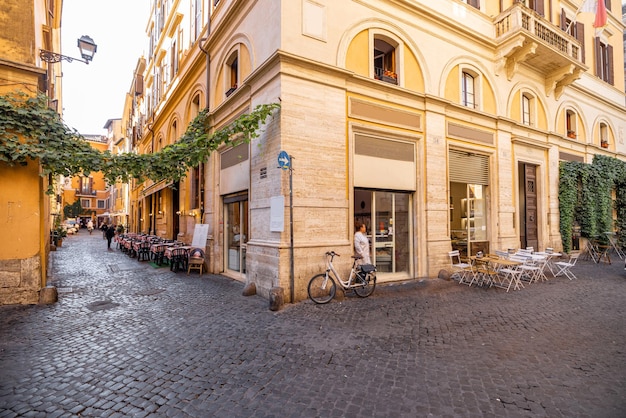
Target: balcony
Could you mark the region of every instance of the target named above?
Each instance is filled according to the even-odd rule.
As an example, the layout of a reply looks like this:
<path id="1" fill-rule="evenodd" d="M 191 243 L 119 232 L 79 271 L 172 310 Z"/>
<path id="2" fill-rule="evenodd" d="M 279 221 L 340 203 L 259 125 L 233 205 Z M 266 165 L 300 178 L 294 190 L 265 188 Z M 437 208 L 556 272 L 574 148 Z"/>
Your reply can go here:
<path id="1" fill-rule="evenodd" d="M 90 197 L 95 196 L 97 195 L 97 191 L 89 189 L 75 189 L 76 196 L 85 196 Z"/>
<path id="2" fill-rule="evenodd" d="M 582 45 L 574 38 L 556 26 L 521 3 L 516 3 L 508 9 L 495 18 L 495 29 L 497 48 L 497 55 L 499 59 L 499 70 L 506 72 L 507 79 L 511 80 L 522 63 L 542 74 L 545 78 L 546 96 L 554 93 L 556 98 L 560 97 L 564 88 L 574 82 L 588 69 L 583 62 L 583 52 Z"/>

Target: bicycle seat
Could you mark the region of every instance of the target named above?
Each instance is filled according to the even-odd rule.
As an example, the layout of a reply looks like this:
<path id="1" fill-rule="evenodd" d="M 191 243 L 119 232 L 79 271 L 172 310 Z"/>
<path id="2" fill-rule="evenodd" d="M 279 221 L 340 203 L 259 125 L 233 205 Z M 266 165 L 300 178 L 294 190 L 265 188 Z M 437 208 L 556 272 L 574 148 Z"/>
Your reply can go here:
<path id="1" fill-rule="evenodd" d="M 364 264 L 360 265 L 361 272 L 362 270 L 364 273 L 368 273 L 376 271 L 376 266 L 371 264 Z"/>

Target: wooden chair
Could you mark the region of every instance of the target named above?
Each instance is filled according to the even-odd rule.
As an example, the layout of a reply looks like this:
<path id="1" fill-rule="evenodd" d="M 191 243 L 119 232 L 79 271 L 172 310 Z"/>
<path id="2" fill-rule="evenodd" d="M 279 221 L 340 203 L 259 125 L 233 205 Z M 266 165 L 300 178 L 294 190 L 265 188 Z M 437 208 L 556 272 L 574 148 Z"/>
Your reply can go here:
<path id="1" fill-rule="evenodd" d="M 194 248 L 189 251 L 188 262 L 188 269 L 187 274 L 189 275 L 191 270 L 198 270 L 200 275 L 202 275 L 205 262 L 205 255 L 203 250 L 199 248 Z"/>

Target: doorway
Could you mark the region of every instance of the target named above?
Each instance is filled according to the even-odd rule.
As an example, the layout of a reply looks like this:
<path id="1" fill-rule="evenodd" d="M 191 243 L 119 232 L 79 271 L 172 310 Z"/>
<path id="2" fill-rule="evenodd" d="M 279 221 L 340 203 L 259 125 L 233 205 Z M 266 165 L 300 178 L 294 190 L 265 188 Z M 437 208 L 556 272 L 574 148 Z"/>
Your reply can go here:
<path id="1" fill-rule="evenodd" d="M 537 166 L 532 164 L 523 163 L 519 163 L 520 182 L 519 183 L 520 209 L 519 207 L 520 219 L 520 242 L 521 248 L 533 247 L 536 251 L 538 248 L 538 221 L 537 217 L 538 213 L 537 180 Z"/>
<path id="2" fill-rule="evenodd" d="M 360 221 L 366 225 L 366 234 L 370 242 L 370 251 L 372 262 L 377 267 L 378 279 L 382 281 L 409 277 L 410 272 L 412 248 L 410 237 L 410 193 L 359 189 L 355 189 L 354 196 L 354 221 Z"/>
<path id="3" fill-rule="evenodd" d="M 225 264 L 224 268 L 226 272 L 239 273 L 239 277 L 245 278 L 246 268 L 246 244 L 249 238 L 248 229 L 248 195 L 246 193 L 224 197 L 224 214 L 225 218 L 224 243 L 225 256 L 224 257 Z"/>
<path id="4" fill-rule="evenodd" d="M 450 226 L 452 249 L 460 251 L 462 256 L 473 255 L 480 251 L 486 254 L 489 250 L 486 216 L 486 186 L 479 184 L 474 184 L 450 182 Z"/>

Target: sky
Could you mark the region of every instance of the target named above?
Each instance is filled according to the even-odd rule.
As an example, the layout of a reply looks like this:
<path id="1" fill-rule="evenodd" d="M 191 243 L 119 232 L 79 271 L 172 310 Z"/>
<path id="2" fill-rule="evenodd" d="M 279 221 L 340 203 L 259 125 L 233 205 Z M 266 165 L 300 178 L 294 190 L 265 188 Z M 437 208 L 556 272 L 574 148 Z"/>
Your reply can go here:
<path id="1" fill-rule="evenodd" d="M 122 117 L 125 95 L 129 91 L 137 61 L 144 53 L 147 47 L 147 40 L 145 32 L 151 0 L 63 0 L 61 32 L 62 54 L 75 58 L 81 58 L 77 43 L 77 39 L 84 35 L 90 36 L 98 46 L 92 62 L 87 65 L 77 61 L 62 63 L 63 77 L 62 83 L 63 93 L 63 117 L 65 124 L 83 134 L 106 134 L 104 126 L 109 119 L 117 119 Z"/>

